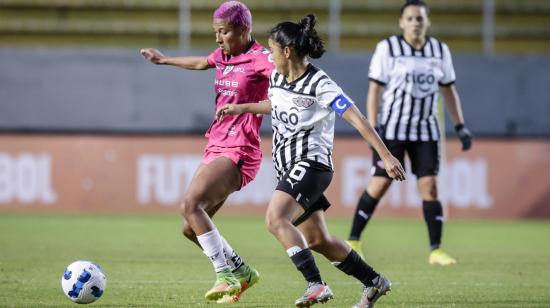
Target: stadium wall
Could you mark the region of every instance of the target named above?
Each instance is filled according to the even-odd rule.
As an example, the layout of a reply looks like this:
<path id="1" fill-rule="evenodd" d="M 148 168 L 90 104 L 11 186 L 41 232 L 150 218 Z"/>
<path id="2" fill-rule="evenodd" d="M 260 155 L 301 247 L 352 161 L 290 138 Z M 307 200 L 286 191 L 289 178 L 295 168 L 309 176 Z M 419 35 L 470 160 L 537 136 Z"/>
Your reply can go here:
<path id="1" fill-rule="evenodd" d="M 213 120 L 213 71 L 194 72 L 172 67 L 156 66 L 144 61 L 137 50 L 118 50 L 14 49 L 0 49 L 0 131 L 115 132 L 141 133 L 162 132 L 203 132 Z M 455 54 L 454 61 L 457 73 L 457 86 L 463 101 L 464 112 L 469 126 L 477 136 L 524 136 L 550 137 L 550 73 L 550 56 L 517 56 L 499 55 L 491 57 Z M 363 111 L 367 88 L 367 72 L 371 54 L 328 54 L 316 62 L 331 75 L 356 102 Z M 342 121 L 337 121 L 336 133 L 352 133 L 354 128 Z M 266 120 L 262 131 L 271 133 Z M 446 121 L 448 132 L 453 132 L 450 121 Z M 190 54 L 208 54 L 205 52 L 194 51 Z M 170 55 L 177 55 L 176 51 L 166 51 Z"/>
<path id="2" fill-rule="evenodd" d="M 0 134 L 0 212 L 101 212 L 105 213 L 132 212 L 165 212 L 178 213 L 180 200 L 200 160 L 205 139 L 197 136 L 152 136 L 36 135 Z M 478 139 L 472 151 L 461 154 L 457 140 L 446 141 L 446 158 L 441 169 L 440 192 L 447 216 L 454 218 L 513 219 L 536 218 L 550 219 L 550 192 L 546 172 L 550 167 L 550 142 L 538 140 L 511 141 Z M 370 169 L 370 149 L 359 138 L 336 138 L 334 156 L 336 173 L 326 195 L 333 204 L 327 215 L 336 217 L 351 217 L 357 199 L 365 185 Z M 222 211 L 223 215 L 260 215 L 264 212 L 276 183 L 270 156 L 269 136 L 265 136 L 263 144 L 264 160 L 258 176 L 249 186 L 231 196 Z M 421 217 L 421 205 L 413 175 L 408 173 L 408 181 L 393 185 L 378 211 L 381 217 Z"/>

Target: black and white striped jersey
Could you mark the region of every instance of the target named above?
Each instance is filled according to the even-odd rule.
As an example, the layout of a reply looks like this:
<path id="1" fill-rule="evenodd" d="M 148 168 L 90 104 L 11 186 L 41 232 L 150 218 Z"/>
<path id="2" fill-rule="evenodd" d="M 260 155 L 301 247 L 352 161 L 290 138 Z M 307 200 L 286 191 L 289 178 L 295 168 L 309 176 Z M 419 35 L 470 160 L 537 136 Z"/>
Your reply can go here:
<path id="1" fill-rule="evenodd" d="M 376 124 L 385 126 L 385 138 L 389 140 L 397 140 L 420 141 L 439 140 L 439 130 L 437 118 L 439 86 L 449 86 L 455 82 L 455 73 L 450 52 L 447 45 L 432 37 L 427 37 L 424 46 L 418 50 L 414 49 L 402 36 L 392 36 L 378 43 L 370 64 L 368 76 L 370 80 L 385 86 L 382 96 Z"/>
<path id="2" fill-rule="evenodd" d="M 305 159 L 316 161 L 332 169 L 333 168 L 332 155 L 335 118 L 335 112 L 330 106 L 337 97 L 344 94 L 339 86 L 327 76 L 325 72 L 310 64 L 304 74 L 299 78 L 291 82 L 287 82 L 286 78 L 275 70 L 271 74 L 268 95 L 272 105 L 271 117 L 273 134 L 272 156 L 279 178 L 295 163 Z"/>

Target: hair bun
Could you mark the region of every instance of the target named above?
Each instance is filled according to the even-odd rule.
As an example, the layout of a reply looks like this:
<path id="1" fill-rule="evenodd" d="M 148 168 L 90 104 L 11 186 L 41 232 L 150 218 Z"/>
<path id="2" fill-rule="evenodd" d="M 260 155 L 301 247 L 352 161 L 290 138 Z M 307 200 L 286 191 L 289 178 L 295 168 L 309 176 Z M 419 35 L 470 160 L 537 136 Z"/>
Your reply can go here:
<path id="1" fill-rule="evenodd" d="M 282 47 L 290 47 L 295 50 L 299 58 L 307 56 L 311 58 L 320 58 L 325 51 L 323 41 L 318 35 L 314 27 L 316 23 L 316 17 L 312 14 L 308 14 L 297 23 L 291 22 L 282 22 L 278 24 L 272 29 L 269 31 L 270 37 Z"/>
<path id="2" fill-rule="evenodd" d="M 316 23 L 316 19 L 314 15 L 310 14 L 308 14 L 302 19 L 301 20 L 299 24 L 303 29 L 304 33 L 310 33 L 313 29 Z"/>

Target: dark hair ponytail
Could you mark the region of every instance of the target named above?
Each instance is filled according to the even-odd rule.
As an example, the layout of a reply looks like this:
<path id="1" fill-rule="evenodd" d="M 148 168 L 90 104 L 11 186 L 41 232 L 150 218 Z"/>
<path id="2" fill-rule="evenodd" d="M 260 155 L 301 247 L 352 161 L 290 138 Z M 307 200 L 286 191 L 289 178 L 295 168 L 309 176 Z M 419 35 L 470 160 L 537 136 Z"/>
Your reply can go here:
<path id="1" fill-rule="evenodd" d="M 429 9 L 425 1 L 421 0 L 406 0 L 404 4 L 402 6 L 400 10 L 400 15 L 402 16 L 404 12 L 407 7 L 413 5 L 423 7 L 427 10 L 426 11 L 427 15 L 429 15 Z"/>
<path id="2" fill-rule="evenodd" d="M 304 36 L 303 37 L 303 48 L 307 49 L 309 57 L 314 58 L 320 58 L 325 51 L 323 42 L 315 30 L 316 18 L 313 14 L 308 14 L 299 23 L 303 29 Z"/>
<path id="3" fill-rule="evenodd" d="M 315 30 L 316 19 L 313 14 L 308 14 L 299 23 L 287 22 L 283 22 L 278 24 L 269 32 L 270 38 L 277 42 L 282 47 L 293 47 L 299 57 L 309 56 L 311 58 L 320 58 L 325 51 L 323 42 Z"/>

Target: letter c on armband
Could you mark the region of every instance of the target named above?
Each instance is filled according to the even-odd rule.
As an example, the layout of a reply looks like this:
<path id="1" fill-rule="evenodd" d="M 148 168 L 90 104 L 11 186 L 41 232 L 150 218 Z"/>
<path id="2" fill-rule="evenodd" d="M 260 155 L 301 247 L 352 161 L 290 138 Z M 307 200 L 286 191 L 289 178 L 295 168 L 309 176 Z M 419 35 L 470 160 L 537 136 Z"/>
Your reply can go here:
<path id="1" fill-rule="evenodd" d="M 330 107 L 340 116 L 350 107 L 354 104 L 348 99 L 348 98 L 343 95 L 339 95 L 331 102 Z"/>

